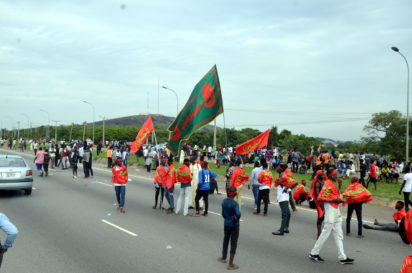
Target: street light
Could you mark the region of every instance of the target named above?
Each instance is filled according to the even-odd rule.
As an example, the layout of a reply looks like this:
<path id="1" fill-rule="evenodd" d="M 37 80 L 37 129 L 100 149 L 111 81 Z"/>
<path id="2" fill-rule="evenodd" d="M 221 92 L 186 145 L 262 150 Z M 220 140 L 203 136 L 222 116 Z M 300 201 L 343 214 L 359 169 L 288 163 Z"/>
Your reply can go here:
<path id="1" fill-rule="evenodd" d="M 178 100 L 178 96 L 176 92 L 177 91 L 173 91 L 175 90 L 169 88 L 165 86 L 162 86 L 162 88 L 170 91 L 174 93 L 176 97 L 177 103 L 177 116 L 178 114 L 179 103 Z"/>
<path id="2" fill-rule="evenodd" d="M 407 109 L 406 128 L 406 156 L 405 167 L 408 163 L 409 159 L 409 65 L 407 60 L 405 56 L 401 53 L 397 47 L 392 47 L 391 49 L 396 52 L 400 54 L 402 56 L 406 63 L 407 71 Z"/>
<path id="3" fill-rule="evenodd" d="M 92 128 L 93 132 L 93 143 L 94 145 L 95 135 L 95 109 L 94 105 L 89 102 L 85 101 L 81 101 L 84 103 L 88 104 L 92 107 L 93 115 L 93 130 Z"/>
<path id="4" fill-rule="evenodd" d="M 26 117 L 28 121 L 28 127 L 26 128 L 29 128 L 30 126 L 30 134 L 31 136 L 31 123 L 30 119 L 28 115 L 24 113 L 19 113 L 22 115 Z"/>
<path id="5" fill-rule="evenodd" d="M 48 118 L 48 122 L 47 133 L 46 132 L 47 138 L 51 137 L 49 136 L 50 132 L 50 113 L 47 111 L 43 109 L 40 109 L 41 112 L 45 112 L 47 114 Z"/>

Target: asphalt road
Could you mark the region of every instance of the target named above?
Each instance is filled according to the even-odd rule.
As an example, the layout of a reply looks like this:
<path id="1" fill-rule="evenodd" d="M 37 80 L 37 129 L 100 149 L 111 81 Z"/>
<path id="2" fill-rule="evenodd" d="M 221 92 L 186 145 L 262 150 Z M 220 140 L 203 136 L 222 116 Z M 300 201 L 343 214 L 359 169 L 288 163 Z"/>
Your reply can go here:
<path id="1" fill-rule="evenodd" d="M 209 216 L 199 218 L 168 215 L 164 212 L 152 209 L 154 196 L 152 179 L 136 176 L 131 176 L 132 181 L 127 184 L 125 214 L 121 214 L 116 210 L 114 190 L 110 182 L 111 175 L 109 170 L 94 168 L 95 175 L 93 179 L 72 179 L 70 170 L 52 170 L 49 177 L 35 177 L 34 190 L 31 196 L 26 196 L 21 192 L 0 192 L 1 212 L 5 213 L 19 229 L 19 235 L 13 248 L 5 255 L 1 272 L 25 273 L 68 272 L 98 272 L 117 273 L 140 272 L 208 272 L 226 272 L 226 266 L 215 259 L 220 256 L 223 237 L 223 220 L 220 214 L 220 206 L 223 196 L 210 196 Z M 312 211 L 302 210 L 292 216 L 290 228 L 291 233 L 282 237 L 275 237 L 271 233 L 279 228 L 281 219 L 279 206 L 270 204 L 268 217 L 252 215 L 253 205 L 251 200 L 245 199 L 243 207 L 238 250 L 235 261 L 240 267 L 239 272 L 367 272 L 382 273 L 399 272 L 404 257 L 411 254 L 412 248 L 402 243 L 397 233 L 364 230 L 365 238 L 361 240 L 353 236 L 344 238 L 345 253 L 356 260 L 354 265 L 339 265 L 337 259 L 337 252 L 332 235 L 320 254 L 327 261 L 321 264 L 310 261 L 308 255 L 315 242 L 316 216 Z M 356 235 L 356 221 L 352 221 L 352 233 Z M 32 164 L 33 155 L 23 155 Z M 79 168 L 79 176 L 82 177 L 82 168 Z M 0 237 L 4 241 L 3 232 Z"/>

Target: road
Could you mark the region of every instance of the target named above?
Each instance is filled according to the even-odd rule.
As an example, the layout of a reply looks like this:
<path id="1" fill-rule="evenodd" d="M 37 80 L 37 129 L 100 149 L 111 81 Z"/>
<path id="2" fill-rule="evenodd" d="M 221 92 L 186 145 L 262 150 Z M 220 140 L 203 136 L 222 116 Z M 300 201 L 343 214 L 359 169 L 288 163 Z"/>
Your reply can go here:
<path id="1" fill-rule="evenodd" d="M 5 256 L 1 272 L 25 273 L 68 272 L 98 272 L 117 273 L 140 272 L 226 272 L 226 267 L 215 259 L 220 255 L 223 236 L 223 221 L 220 215 L 220 206 L 223 196 L 210 196 L 210 216 L 198 218 L 168 215 L 164 212 L 152 209 L 154 194 L 152 179 L 133 175 L 127 186 L 126 199 L 126 214 L 121 214 L 116 210 L 114 190 L 110 182 L 111 175 L 109 170 L 94 168 L 95 175 L 93 179 L 72 179 L 70 170 L 58 169 L 50 172 L 50 177 L 35 177 L 34 190 L 30 197 L 18 192 L 0 192 L 1 212 L 5 213 L 18 227 L 19 235 L 14 246 Z M 251 200 L 245 199 L 243 207 L 238 250 L 235 261 L 240 267 L 239 272 L 363 272 L 386 273 L 399 271 L 404 257 L 412 253 L 412 248 L 402 243 L 398 235 L 394 233 L 364 230 L 365 238 L 361 240 L 354 236 L 345 238 L 344 243 L 346 255 L 356 259 L 355 265 L 338 265 L 336 249 L 332 235 L 320 255 L 327 261 L 321 264 L 310 261 L 308 255 L 315 242 L 315 213 L 302 209 L 292 216 L 289 235 L 277 238 L 270 233 L 280 226 L 280 208 L 276 205 L 270 205 L 268 217 L 252 215 L 253 205 Z M 34 170 L 33 155 L 24 155 Z M 356 221 L 352 221 L 352 233 L 356 235 Z M 78 169 L 81 177 L 82 167 Z M 4 233 L 0 237 L 4 241 Z"/>

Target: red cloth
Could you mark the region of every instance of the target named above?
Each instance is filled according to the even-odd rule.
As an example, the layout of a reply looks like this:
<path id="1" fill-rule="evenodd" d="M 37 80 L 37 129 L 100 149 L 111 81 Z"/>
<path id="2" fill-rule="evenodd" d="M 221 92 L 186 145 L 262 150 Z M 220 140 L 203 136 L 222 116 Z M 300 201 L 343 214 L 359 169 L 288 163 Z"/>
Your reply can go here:
<path id="1" fill-rule="evenodd" d="M 305 187 L 302 183 L 298 184 L 293 195 L 293 199 L 295 200 L 299 200 L 300 198 L 300 194 L 306 194 Z"/>
<path id="2" fill-rule="evenodd" d="M 337 187 L 336 186 L 331 180 L 327 179 L 324 184 L 318 196 L 318 200 L 320 203 L 324 203 L 325 200 L 331 199 L 335 199 L 340 198 L 340 194 Z M 329 203 L 335 208 L 337 208 L 339 207 L 339 203 L 337 203 L 331 202 L 333 203 Z"/>
<path id="3" fill-rule="evenodd" d="M 177 182 L 179 182 L 183 184 L 188 184 L 190 183 L 192 179 L 192 175 L 189 167 L 183 164 L 177 170 Z"/>
<path id="4" fill-rule="evenodd" d="M 127 167 L 122 164 L 120 167 L 120 169 L 118 166 L 114 166 L 112 169 L 112 178 L 111 182 L 116 184 L 120 184 L 124 185 L 127 184 L 128 178 L 128 176 Z"/>
<path id="5" fill-rule="evenodd" d="M 412 243 L 412 210 L 410 210 L 406 213 L 405 220 L 404 224 L 405 226 L 406 236 L 409 242 Z"/>
<path id="6" fill-rule="evenodd" d="M 405 259 L 404 259 L 402 267 L 399 273 L 412 273 L 412 255 L 405 257 Z"/>
<path id="7" fill-rule="evenodd" d="M 272 184 L 273 180 L 273 175 L 269 170 L 265 169 L 259 174 L 258 179 L 259 183 L 268 186 L 270 188 Z"/>
<path id="8" fill-rule="evenodd" d="M 174 165 L 170 165 L 167 171 L 166 182 L 167 189 L 169 189 L 173 187 L 173 186 L 176 182 L 176 177 L 177 177 L 176 173 L 176 169 Z"/>
<path id="9" fill-rule="evenodd" d="M 315 194 L 315 185 L 318 181 L 318 174 L 324 173 L 322 172 L 324 171 L 320 170 L 318 171 L 317 171 L 316 175 L 313 182 L 312 181 L 311 189 L 309 195 L 315 202 L 315 203 L 317 210 L 318 218 L 322 218 L 324 214 L 324 209 L 318 201 Z"/>
<path id="10" fill-rule="evenodd" d="M 372 195 L 364 186 L 357 182 L 355 182 L 348 186 L 348 187 L 343 193 L 343 198 L 344 202 L 343 204 L 364 202 L 365 203 L 372 201 L 373 197 Z"/>
<path id="11" fill-rule="evenodd" d="M 144 123 L 137 136 L 135 141 L 131 143 L 131 154 L 135 154 L 140 148 L 149 136 L 154 130 L 151 114 L 145 123 Z"/>
<path id="12" fill-rule="evenodd" d="M 157 167 L 154 179 L 154 184 L 160 183 L 162 187 L 163 186 L 166 186 L 167 180 L 167 172 L 163 166 L 162 165 L 158 167 Z"/>
<path id="13" fill-rule="evenodd" d="M 250 152 L 264 147 L 267 146 L 270 130 L 268 130 L 254 138 L 251 139 L 241 144 L 236 147 L 236 155 L 242 155 L 250 153 Z"/>
<path id="14" fill-rule="evenodd" d="M 292 176 L 292 173 L 287 169 L 281 174 L 280 183 L 281 185 L 287 187 L 287 188 L 291 188 L 295 187 L 298 183 L 296 182 Z"/>
<path id="15" fill-rule="evenodd" d="M 402 209 L 397 211 L 393 214 L 393 218 L 395 222 L 401 221 L 406 215 L 406 213 L 404 209 Z"/>
<path id="16" fill-rule="evenodd" d="M 231 186 L 233 186 L 237 188 L 241 185 L 249 180 L 249 177 L 241 167 L 237 167 L 232 173 L 231 180 Z"/>
<path id="17" fill-rule="evenodd" d="M 376 178 L 377 176 L 376 168 L 375 164 L 371 164 L 370 169 L 369 176 L 373 177 L 371 178 Z"/>

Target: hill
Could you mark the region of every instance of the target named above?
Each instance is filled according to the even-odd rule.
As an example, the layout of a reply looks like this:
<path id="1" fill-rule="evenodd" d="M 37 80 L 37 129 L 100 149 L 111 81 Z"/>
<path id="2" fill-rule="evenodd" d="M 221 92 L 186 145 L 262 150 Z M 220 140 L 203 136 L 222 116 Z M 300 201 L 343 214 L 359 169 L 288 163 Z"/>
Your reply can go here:
<path id="1" fill-rule="evenodd" d="M 143 114 L 137 115 L 130 116 L 111 119 L 105 120 L 105 126 L 116 127 L 141 127 L 147 119 L 148 115 Z M 170 124 L 174 121 L 175 117 L 163 116 L 165 115 L 151 114 L 153 122 L 155 128 L 163 129 L 167 129 Z M 206 131 L 213 131 L 213 125 L 208 125 L 201 130 Z M 95 122 L 96 126 L 102 126 L 102 120 Z M 216 130 L 220 130 L 219 126 Z"/>

